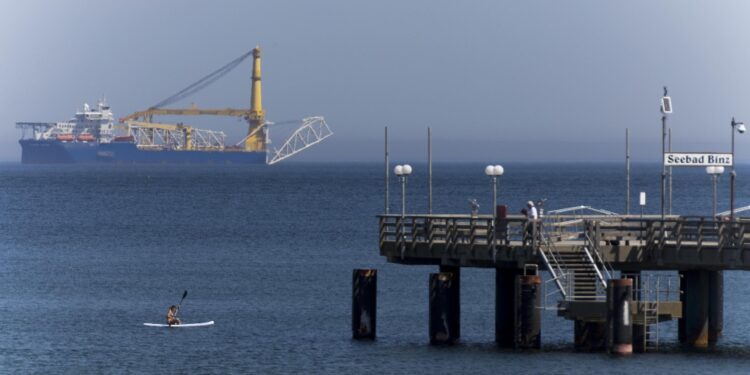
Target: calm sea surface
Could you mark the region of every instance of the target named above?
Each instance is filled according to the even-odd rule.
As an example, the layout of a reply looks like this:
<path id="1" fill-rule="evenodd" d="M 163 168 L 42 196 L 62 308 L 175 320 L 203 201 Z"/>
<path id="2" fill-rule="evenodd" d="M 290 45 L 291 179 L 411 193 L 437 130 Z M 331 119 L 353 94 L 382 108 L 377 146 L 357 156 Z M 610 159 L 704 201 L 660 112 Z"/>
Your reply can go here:
<path id="1" fill-rule="evenodd" d="M 478 373 L 652 373 L 657 371 L 689 373 L 747 373 L 750 368 L 750 273 L 726 272 L 724 337 L 718 347 L 702 352 L 686 352 L 677 347 L 675 323 L 661 325 L 663 352 L 621 358 L 572 351 L 572 324 L 546 311 L 543 318 L 543 349 L 537 353 L 497 349 L 494 344 L 494 272 L 470 268 L 462 272 L 462 344 L 441 349 L 427 345 L 428 275 L 435 267 L 411 267 L 388 264 L 378 255 L 376 215 L 383 211 L 383 166 L 375 164 L 348 165 L 214 166 L 31 166 L 0 164 L 0 373 Z M 624 212 L 624 167 L 618 164 L 585 164 L 567 165 L 509 164 L 500 181 L 498 201 L 518 212 L 526 200 L 547 198 L 547 210 L 584 204 L 619 212 Z M 491 187 L 481 164 L 434 165 L 434 212 L 439 213 L 469 213 L 469 198 L 478 198 L 484 212 L 489 212 Z M 378 341 L 357 342 L 350 340 L 351 270 L 358 267 L 379 268 Z M 710 214 L 712 184 L 703 169 L 680 169 L 674 175 L 674 212 L 685 214 Z M 648 192 L 647 213 L 659 213 L 659 166 L 633 165 L 633 212 L 637 212 L 638 191 Z M 212 328 L 169 329 L 143 327 L 144 322 L 163 322 L 168 306 L 177 303 L 184 289 L 190 291 L 180 314 L 185 322 L 217 321 Z M 424 212 L 426 205 L 426 165 L 416 165 L 407 187 L 408 212 Z M 750 204 L 750 167 L 738 168 L 737 207 Z M 719 210 L 728 210 L 728 175 L 719 182 Z M 392 208 L 399 211 L 400 189 L 392 180 Z"/>

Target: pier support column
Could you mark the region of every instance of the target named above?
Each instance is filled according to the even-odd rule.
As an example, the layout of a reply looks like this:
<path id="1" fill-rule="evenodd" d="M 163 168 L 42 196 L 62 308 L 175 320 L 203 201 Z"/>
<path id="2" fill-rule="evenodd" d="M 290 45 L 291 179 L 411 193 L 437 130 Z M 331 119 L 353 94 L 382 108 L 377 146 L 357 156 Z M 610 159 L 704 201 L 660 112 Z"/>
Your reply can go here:
<path id="1" fill-rule="evenodd" d="M 708 339 L 710 344 L 717 343 L 723 332 L 723 283 L 724 285 L 723 271 L 708 271 L 709 287 L 709 304 L 708 308 L 709 322 Z"/>
<path id="2" fill-rule="evenodd" d="M 375 339 L 376 335 L 376 311 L 377 289 L 377 269 L 353 269 L 352 297 L 352 335 L 354 339 Z"/>
<path id="3" fill-rule="evenodd" d="M 438 272 L 445 273 L 452 273 L 453 275 L 451 293 L 452 293 L 451 300 L 453 304 L 452 307 L 454 316 L 455 314 L 455 325 L 452 329 L 456 340 L 460 339 L 461 335 L 460 319 L 461 315 L 460 291 L 461 279 L 461 268 L 457 266 L 451 266 L 441 265 Z"/>
<path id="4" fill-rule="evenodd" d="M 681 307 L 682 317 L 678 319 L 678 340 L 681 344 L 685 344 L 685 337 L 686 305 L 687 307 L 685 297 L 687 293 L 686 287 L 687 271 L 678 271 L 679 278 L 680 292 L 679 299 L 681 303 Z"/>
<path id="5" fill-rule="evenodd" d="M 520 270 L 509 268 L 496 268 L 495 318 L 495 340 L 498 346 L 505 348 L 513 348 L 515 334 L 514 323 L 516 307 L 515 300 L 515 287 L 516 277 L 520 275 Z"/>
<path id="6" fill-rule="evenodd" d="M 602 351 L 606 349 L 606 331 L 607 327 L 606 322 L 585 321 L 581 320 L 574 320 L 574 346 L 577 351 L 589 352 Z"/>
<path id="7" fill-rule="evenodd" d="M 541 284 L 541 276 L 537 275 L 527 275 L 525 276 L 517 276 L 516 283 L 515 303 L 516 309 L 514 326 L 515 330 L 515 338 L 514 347 L 522 349 L 537 349 L 541 348 L 541 299 L 542 295 Z"/>
<path id="8" fill-rule="evenodd" d="M 645 343 L 646 345 L 646 327 L 642 324 L 636 324 L 633 322 L 632 334 L 633 350 L 637 353 L 644 353 L 646 350 Z M 633 272 L 624 273 L 623 276 L 633 280 L 633 287 L 632 285 L 633 292 L 632 297 L 633 301 L 637 301 L 640 302 L 642 298 L 642 293 L 643 285 L 640 271 L 631 271 Z"/>
<path id="9" fill-rule="evenodd" d="M 628 278 L 621 279 L 612 279 L 608 280 L 607 293 L 607 346 L 610 353 L 624 355 L 629 355 L 633 353 L 632 337 L 633 329 L 632 324 L 631 305 L 633 289 L 633 280 Z"/>
<path id="10" fill-rule="evenodd" d="M 460 279 L 458 275 L 451 272 L 443 272 L 430 274 L 429 283 L 429 331 L 430 343 L 434 345 L 448 344 L 452 344 L 458 341 L 460 333 L 458 302 L 456 298 L 458 286 L 457 280 Z"/>
<path id="11" fill-rule="evenodd" d="M 699 348 L 704 348 L 708 346 L 709 316 L 709 271 L 703 270 L 693 270 L 684 272 L 684 276 L 683 281 L 685 289 L 683 307 L 684 333 L 682 342 L 688 346 Z"/>

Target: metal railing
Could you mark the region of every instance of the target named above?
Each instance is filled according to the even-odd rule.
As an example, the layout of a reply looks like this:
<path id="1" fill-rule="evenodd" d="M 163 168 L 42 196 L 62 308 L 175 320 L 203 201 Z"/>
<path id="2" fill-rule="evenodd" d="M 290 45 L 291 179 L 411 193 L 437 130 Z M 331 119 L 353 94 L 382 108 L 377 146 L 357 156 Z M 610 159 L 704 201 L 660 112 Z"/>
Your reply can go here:
<path id="1" fill-rule="evenodd" d="M 543 219 L 531 221 L 520 215 L 513 215 L 494 221 L 492 215 L 379 215 L 379 244 L 381 249 L 397 247 L 403 259 L 408 252 L 418 248 L 430 250 L 430 257 L 446 254 L 458 256 L 458 250 L 495 262 L 497 251 L 504 251 L 501 256 L 507 261 L 515 256 L 507 250 L 520 250 L 525 258 L 535 257 L 548 268 L 563 297 L 567 296 L 569 275 L 563 272 L 571 249 L 586 247 L 592 260 L 601 275 L 597 275 L 601 283 L 611 277 L 613 268 L 609 262 L 614 262 L 618 253 L 615 246 L 639 247 L 644 261 L 652 261 L 667 256 L 679 256 L 682 249 L 701 257 L 705 249 L 718 253 L 720 258 L 728 262 L 742 262 L 741 250 L 750 248 L 750 219 L 735 217 L 735 222 L 709 217 L 669 217 L 663 219 L 657 217 L 615 216 L 562 216 L 548 215 Z M 560 256 L 558 249 L 566 249 L 565 256 Z M 662 252 L 667 247 L 672 252 Z M 581 257 L 586 256 L 581 249 Z"/>
<path id="2" fill-rule="evenodd" d="M 584 249 L 586 250 L 590 249 L 591 254 L 587 250 L 587 255 L 591 261 L 593 266 L 596 270 L 600 281 L 606 289 L 606 280 L 611 279 L 614 271 L 612 266 L 608 262 L 604 260 L 600 252 L 599 223 L 591 220 L 585 220 L 585 227 L 586 229 L 584 233 L 585 241 Z"/>
<path id="3" fill-rule="evenodd" d="M 625 276 L 634 279 L 633 300 L 637 302 L 640 310 L 638 322 L 642 327 L 643 348 L 646 350 L 658 350 L 660 337 L 659 322 L 659 307 L 661 302 L 680 301 L 680 287 L 681 281 L 679 276 L 674 274 L 649 274 L 625 274 Z"/>
<path id="4" fill-rule="evenodd" d="M 534 235 L 538 232 L 540 234 L 539 245 L 541 251 L 539 253 L 553 280 L 557 286 L 560 294 L 565 300 L 570 294 L 570 279 L 569 274 L 554 243 L 546 232 L 543 225 L 537 225 L 538 222 L 530 221 L 526 225 L 532 227 L 530 232 Z"/>
<path id="5" fill-rule="evenodd" d="M 512 217 L 498 221 L 497 228 L 491 215 L 404 215 L 379 215 L 380 221 L 379 241 L 381 246 L 386 242 L 395 242 L 397 246 L 404 246 L 408 248 L 414 248 L 417 243 L 426 243 L 430 249 L 439 244 L 450 250 L 459 245 L 467 245 L 471 247 L 481 247 L 489 249 L 493 242 L 497 245 L 506 245 L 513 241 L 523 241 L 526 220 L 522 217 Z"/>

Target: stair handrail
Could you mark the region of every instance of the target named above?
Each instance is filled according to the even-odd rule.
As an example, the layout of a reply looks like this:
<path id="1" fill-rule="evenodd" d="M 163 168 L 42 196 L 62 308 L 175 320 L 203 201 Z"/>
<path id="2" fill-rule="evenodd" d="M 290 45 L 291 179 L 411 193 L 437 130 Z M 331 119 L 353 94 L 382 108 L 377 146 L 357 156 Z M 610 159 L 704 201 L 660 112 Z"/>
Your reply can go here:
<path id="1" fill-rule="evenodd" d="M 567 283 L 567 274 L 555 256 L 553 249 L 554 247 L 548 237 L 543 225 L 539 225 L 539 232 L 541 239 L 540 253 L 545 265 L 550 273 L 564 299 L 567 299 L 568 294 L 565 287 L 564 283 Z M 547 252 L 550 254 L 548 259 Z M 551 257 L 552 261 L 549 261 Z"/>
<path id="2" fill-rule="evenodd" d="M 561 282 L 561 278 L 557 274 L 553 267 L 550 263 L 543 249 L 540 253 L 545 264 L 553 279 L 558 287 L 559 291 L 563 296 L 563 298 L 567 298 L 567 293 L 565 290 L 565 288 Z M 562 269 L 557 270 L 562 274 Z"/>
<path id="3" fill-rule="evenodd" d="M 602 284 L 605 289 L 606 287 L 606 281 L 603 276 L 599 269 L 595 263 L 588 249 L 588 245 L 583 247 L 584 252 L 590 263 L 594 269 L 598 278 Z"/>
<path id="4" fill-rule="evenodd" d="M 592 249 L 596 257 L 596 259 L 601 265 L 603 269 L 607 279 L 611 279 L 614 272 L 614 270 L 610 264 L 603 259 L 599 250 L 598 242 L 592 240 L 588 230 L 588 221 L 587 223 L 586 229 L 584 232 L 586 242 Z M 594 264 L 595 268 L 598 268 L 595 262 Z M 606 280 L 603 281 L 606 288 Z"/>

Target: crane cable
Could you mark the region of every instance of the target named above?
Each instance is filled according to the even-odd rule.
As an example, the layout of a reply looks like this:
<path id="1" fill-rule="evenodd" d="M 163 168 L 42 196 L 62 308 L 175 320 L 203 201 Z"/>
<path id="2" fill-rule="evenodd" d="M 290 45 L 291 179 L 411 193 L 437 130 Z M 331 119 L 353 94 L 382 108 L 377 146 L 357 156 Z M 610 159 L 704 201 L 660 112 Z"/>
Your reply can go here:
<path id="1" fill-rule="evenodd" d="M 169 105 L 192 95 L 213 83 L 231 71 L 235 68 L 252 54 L 252 50 L 251 50 L 230 62 L 224 66 L 204 77 L 199 80 L 153 106 L 152 109 L 159 108 Z"/>

